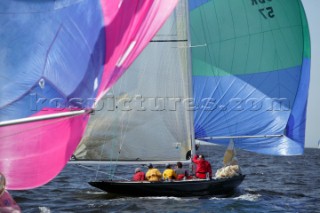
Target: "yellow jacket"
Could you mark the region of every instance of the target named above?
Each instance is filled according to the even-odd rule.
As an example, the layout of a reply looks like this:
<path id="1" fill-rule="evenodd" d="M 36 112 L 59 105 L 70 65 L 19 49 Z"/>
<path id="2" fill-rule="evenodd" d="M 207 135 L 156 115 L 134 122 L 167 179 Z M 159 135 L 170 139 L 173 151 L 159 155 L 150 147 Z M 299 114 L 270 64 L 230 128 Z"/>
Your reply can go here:
<path id="1" fill-rule="evenodd" d="M 177 176 L 174 170 L 170 168 L 166 169 L 163 173 L 163 179 L 165 180 L 169 180 L 176 179 L 177 177 Z"/>
<path id="2" fill-rule="evenodd" d="M 146 179 L 151 182 L 158 181 L 162 180 L 161 179 L 161 173 L 158 169 L 154 168 L 152 168 L 148 170 L 146 174 Z"/>

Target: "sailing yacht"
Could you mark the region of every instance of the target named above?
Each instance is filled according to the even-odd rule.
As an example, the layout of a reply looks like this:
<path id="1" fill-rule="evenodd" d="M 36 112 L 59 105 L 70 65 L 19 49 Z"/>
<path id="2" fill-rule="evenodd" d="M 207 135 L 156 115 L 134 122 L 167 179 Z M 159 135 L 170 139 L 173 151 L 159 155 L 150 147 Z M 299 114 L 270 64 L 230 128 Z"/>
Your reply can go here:
<path id="1" fill-rule="evenodd" d="M 194 155 L 195 139 L 215 144 L 228 145 L 230 141 L 234 141 L 235 147 L 257 153 L 273 155 L 298 155 L 303 153 L 304 145 L 305 121 L 310 65 L 310 47 L 308 27 L 301 0 L 255 1 L 222 0 L 208 1 L 189 0 L 180 2 L 169 19 L 126 73 L 108 93 L 99 105 L 99 109 L 91 118 L 85 135 L 75 155 L 83 163 L 104 163 L 125 164 L 164 163 L 180 161 L 190 162 L 185 159 L 186 154 L 190 149 Z M 244 176 L 240 175 L 232 178 L 208 180 L 197 180 L 169 183 L 154 183 L 146 182 L 136 183 L 112 180 L 90 181 L 90 184 L 105 191 L 125 195 L 135 194 L 141 196 L 157 195 L 166 196 L 211 195 L 231 192 L 243 181 Z"/>

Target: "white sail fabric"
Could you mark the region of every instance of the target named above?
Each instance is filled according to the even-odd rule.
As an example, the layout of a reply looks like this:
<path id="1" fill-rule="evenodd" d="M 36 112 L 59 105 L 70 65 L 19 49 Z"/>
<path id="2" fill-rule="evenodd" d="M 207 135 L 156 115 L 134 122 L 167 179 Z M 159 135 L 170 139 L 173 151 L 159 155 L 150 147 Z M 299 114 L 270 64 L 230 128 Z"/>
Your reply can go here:
<path id="1" fill-rule="evenodd" d="M 124 161 L 152 161 L 185 160 L 187 151 L 191 149 L 192 127 L 193 126 L 191 104 L 191 76 L 188 65 L 188 34 L 186 29 L 187 19 L 185 2 L 182 1 L 162 28 L 134 63 L 115 85 L 97 105 L 97 109 L 91 118 L 85 135 L 75 154 L 76 159 L 91 160 Z"/>
<path id="2" fill-rule="evenodd" d="M 231 139 L 228 146 L 226 151 L 225 152 L 223 160 L 223 165 L 225 166 L 234 165 L 232 164 L 237 164 L 236 153 L 235 146 L 234 148 L 234 143 L 233 139 Z"/>

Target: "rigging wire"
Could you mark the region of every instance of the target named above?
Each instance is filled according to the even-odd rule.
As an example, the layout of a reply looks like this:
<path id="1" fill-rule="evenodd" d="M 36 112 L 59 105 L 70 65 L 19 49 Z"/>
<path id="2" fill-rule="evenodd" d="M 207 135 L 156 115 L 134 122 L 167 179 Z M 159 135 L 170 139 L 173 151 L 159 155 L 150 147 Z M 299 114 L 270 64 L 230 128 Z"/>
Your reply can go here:
<path id="1" fill-rule="evenodd" d="M 100 171 L 96 169 L 89 168 L 88 166 L 85 166 L 81 164 L 75 164 L 78 166 L 91 171 L 95 171 L 106 175 L 112 177 L 109 179 L 113 179 L 113 177 L 115 177 L 114 173 L 111 173 Z M 121 178 L 118 178 L 118 179 L 130 181 L 130 179 L 125 178 L 121 176 L 116 176 Z M 96 181 L 97 179 L 97 173 L 95 179 Z M 99 166 L 100 168 L 100 165 Z"/>

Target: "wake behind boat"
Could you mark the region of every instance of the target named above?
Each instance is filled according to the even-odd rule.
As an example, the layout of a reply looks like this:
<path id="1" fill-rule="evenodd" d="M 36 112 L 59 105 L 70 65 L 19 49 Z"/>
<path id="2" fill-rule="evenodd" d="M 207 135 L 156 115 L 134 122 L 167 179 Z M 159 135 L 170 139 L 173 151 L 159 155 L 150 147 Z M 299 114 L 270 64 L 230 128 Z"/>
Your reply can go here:
<path id="1" fill-rule="evenodd" d="M 208 179 L 194 179 L 178 181 L 165 182 L 155 182 L 143 181 L 139 182 L 127 181 L 119 181 L 107 180 L 95 181 L 89 182 L 90 185 L 100 189 L 109 193 L 120 195 L 129 196 L 137 196 L 141 197 L 148 196 L 170 196 L 181 197 L 204 196 L 210 195 L 215 196 L 229 196 L 233 194 L 238 186 L 241 184 L 245 177 L 245 175 L 240 175 L 229 178 L 223 178 L 207 180 Z"/>

